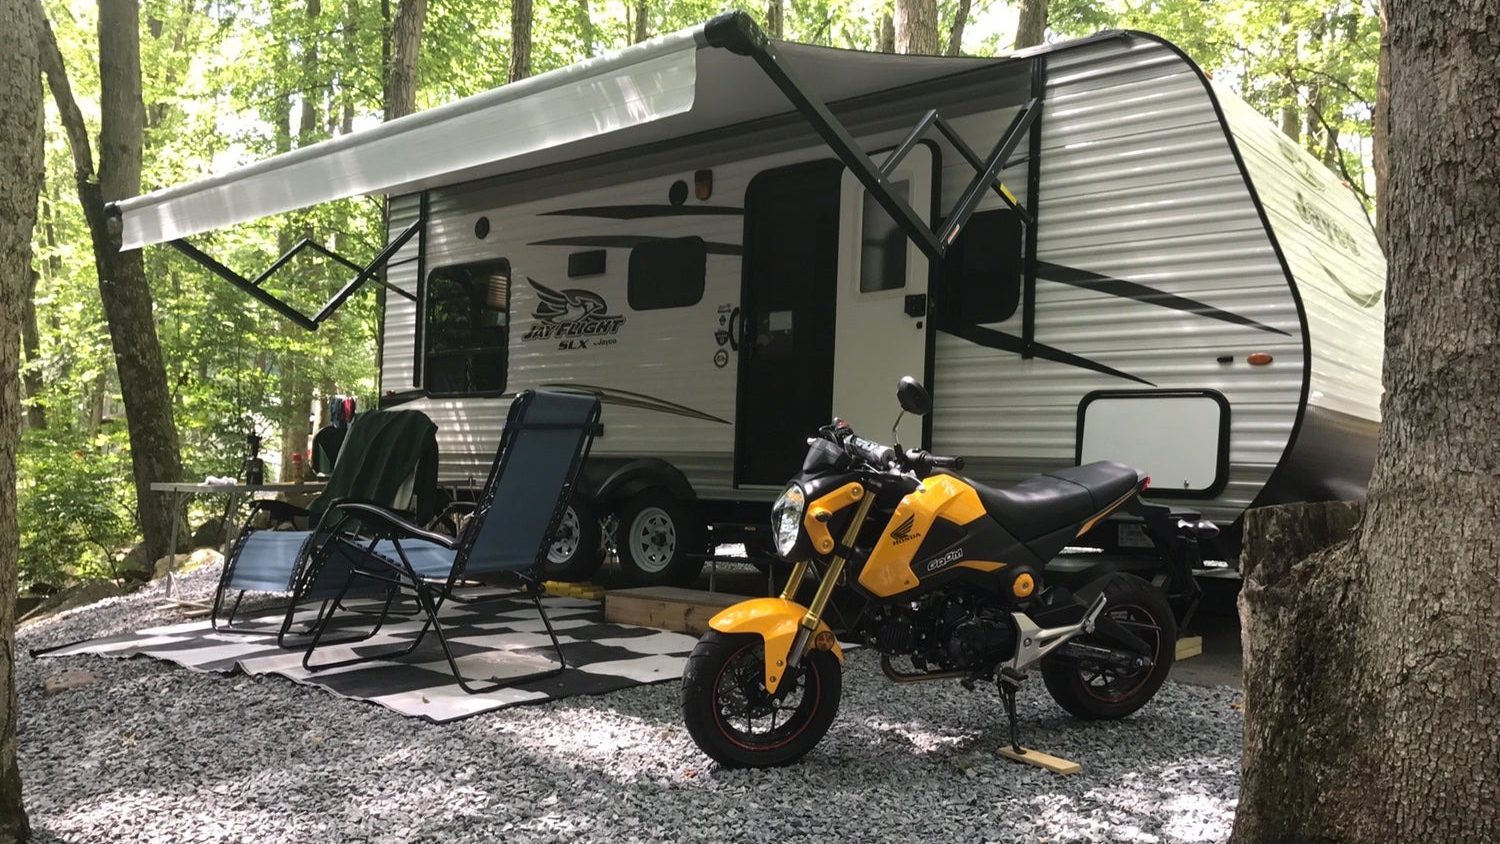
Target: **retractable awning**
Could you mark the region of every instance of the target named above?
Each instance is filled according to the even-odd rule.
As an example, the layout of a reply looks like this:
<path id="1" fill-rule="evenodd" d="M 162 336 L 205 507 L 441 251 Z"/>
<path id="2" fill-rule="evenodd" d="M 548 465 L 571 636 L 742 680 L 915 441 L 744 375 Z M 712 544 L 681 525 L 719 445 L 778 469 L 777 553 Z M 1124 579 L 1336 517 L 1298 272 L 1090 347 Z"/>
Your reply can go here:
<path id="1" fill-rule="evenodd" d="M 829 104 L 947 77 L 997 62 L 1026 60 L 1046 47 L 998 58 L 961 58 L 880 54 L 769 41 L 745 12 L 732 12 L 686 30 L 449 104 L 275 157 L 220 175 L 112 204 L 121 226 L 122 249 L 166 242 L 299 325 L 312 331 L 368 280 L 383 284 L 379 271 L 426 223 L 420 216 L 364 267 L 304 239 L 252 280 L 223 265 L 186 240 L 191 235 L 266 216 L 363 194 L 401 195 L 659 143 L 793 113 L 809 125 L 905 233 L 930 259 L 941 260 L 985 193 L 993 190 L 1031 227 L 1031 216 L 996 179 L 1027 133 L 1036 146 L 1043 81 L 1040 62 L 1032 62 L 1031 96 L 984 157 L 973 150 L 935 109 L 926 113 L 900 144 L 877 165 L 829 109 Z M 918 141 L 939 132 L 975 171 L 975 177 L 933 229 L 887 179 Z M 353 268 L 358 274 L 314 314 L 304 313 L 262 287 L 267 278 L 308 247 Z"/>
<path id="2" fill-rule="evenodd" d="M 173 240 L 267 216 L 357 195 L 399 195 L 651 143 L 794 111 L 787 98 L 749 58 L 713 43 L 707 32 L 723 18 L 593 59 L 194 182 L 163 189 L 115 204 L 122 226 L 122 248 L 129 249 Z M 776 54 L 812 98 L 825 103 L 964 71 L 996 59 L 897 56 L 775 42 Z"/>

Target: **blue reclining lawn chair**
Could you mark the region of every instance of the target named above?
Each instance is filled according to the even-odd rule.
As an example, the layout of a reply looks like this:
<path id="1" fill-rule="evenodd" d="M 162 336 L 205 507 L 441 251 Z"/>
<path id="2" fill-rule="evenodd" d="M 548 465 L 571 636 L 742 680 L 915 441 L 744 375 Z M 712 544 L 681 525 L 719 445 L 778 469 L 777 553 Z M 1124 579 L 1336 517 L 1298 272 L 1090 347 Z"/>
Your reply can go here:
<path id="1" fill-rule="evenodd" d="M 425 523 L 435 509 L 437 493 L 437 460 L 436 427 L 426 415 L 416 411 L 373 411 L 356 417 L 324 493 L 306 509 L 275 500 L 256 500 L 221 575 L 210 618 L 213 628 L 242 633 L 270 634 L 272 630 L 234 627 L 234 618 L 246 591 L 291 593 L 291 601 L 277 635 L 284 647 L 297 605 L 309 598 L 330 598 L 342 586 L 350 564 L 344 555 L 324 555 L 324 565 L 309 565 L 317 549 L 328 544 L 333 535 L 320 528 L 331 505 L 341 500 L 359 500 L 402 511 Z M 258 513 L 266 513 L 274 526 L 303 522 L 310 530 L 276 530 L 251 528 L 250 523 Z M 232 591 L 237 593 L 226 619 L 220 617 L 225 595 Z"/>
<path id="2" fill-rule="evenodd" d="M 335 541 L 318 549 L 319 557 L 346 556 L 354 563 L 328 611 L 319 618 L 302 663 L 310 672 L 369 659 L 385 659 L 412 653 L 430 629 L 434 629 L 457 682 L 468 693 L 479 693 L 559 673 L 567 667 L 562 648 L 540 600 L 543 589 L 540 570 L 598 426 L 601 405 L 595 396 L 546 391 L 524 391 L 512 402 L 494 463 L 472 516 L 456 539 L 430 532 L 381 507 L 355 502 L 336 503 L 329 512 Z M 476 688 L 461 674 L 438 615 L 446 599 L 469 602 L 453 593 L 462 582 L 486 582 L 503 578 L 519 579 L 522 589 L 500 595 L 489 595 L 477 600 L 525 595 L 533 601 L 550 636 L 559 663 L 557 668 L 499 680 Z M 386 585 L 386 603 L 372 632 L 338 641 L 339 645 L 367 639 L 378 630 L 395 592 L 410 589 L 427 619 L 417 637 L 406 647 L 316 666 L 310 662 L 321 641 L 350 587 L 360 579 Z"/>

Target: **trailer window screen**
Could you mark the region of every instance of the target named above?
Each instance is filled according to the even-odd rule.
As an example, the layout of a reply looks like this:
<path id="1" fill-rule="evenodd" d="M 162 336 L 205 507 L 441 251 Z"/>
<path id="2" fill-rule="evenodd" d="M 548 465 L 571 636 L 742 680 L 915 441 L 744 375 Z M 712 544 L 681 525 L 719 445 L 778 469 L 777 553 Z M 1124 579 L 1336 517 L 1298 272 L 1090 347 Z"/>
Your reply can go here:
<path id="1" fill-rule="evenodd" d="M 860 267 L 860 292 L 869 293 L 903 288 L 906 282 L 907 266 L 907 237 L 872 193 L 865 192 L 862 219 Z M 895 181 L 890 183 L 892 193 L 910 201 L 909 182 Z"/>
<path id="2" fill-rule="evenodd" d="M 627 298 L 629 306 L 635 310 L 651 310 L 693 306 L 701 300 L 705 289 L 707 248 L 704 240 L 698 237 L 653 239 L 634 247 L 629 256 Z"/>
<path id="3" fill-rule="evenodd" d="M 949 324 L 982 324 L 1003 322 L 1015 314 L 1020 301 L 1023 242 L 1023 225 L 1011 209 L 998 209 L 974 214 L 956 239 L 943 264 L 942 282 L 944 289 L 942 312 Z"/>
<path id="4" fill-rule="evenodd" d="M 424 385 L 429 396 L 449 396 L 503 392 L 506 381 L 511 266 L 508 260 L 500 260 L 437 269 L 427 278 L 425 304 L 425 356 Z"/>

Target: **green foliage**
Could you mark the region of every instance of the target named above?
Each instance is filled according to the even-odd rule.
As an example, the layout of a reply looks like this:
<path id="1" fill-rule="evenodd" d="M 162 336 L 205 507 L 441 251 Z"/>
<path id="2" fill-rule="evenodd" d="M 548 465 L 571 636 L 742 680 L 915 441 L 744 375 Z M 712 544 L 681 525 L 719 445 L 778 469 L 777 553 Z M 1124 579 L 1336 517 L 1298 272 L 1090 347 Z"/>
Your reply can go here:
<path id="1" fill-rule="evenodd" d="M 59 586 L 77 578 L 114 577 L 117 553 L 138 535 L 133 515 L 126 506 L 132 499 L 127 438 L 122 424 L 112 423 L 95 435 L 28 431 L 24 436 L 19 462 L 19 505 L 21 561 L 20 582 L 24 588 L 41 582 Z"/>

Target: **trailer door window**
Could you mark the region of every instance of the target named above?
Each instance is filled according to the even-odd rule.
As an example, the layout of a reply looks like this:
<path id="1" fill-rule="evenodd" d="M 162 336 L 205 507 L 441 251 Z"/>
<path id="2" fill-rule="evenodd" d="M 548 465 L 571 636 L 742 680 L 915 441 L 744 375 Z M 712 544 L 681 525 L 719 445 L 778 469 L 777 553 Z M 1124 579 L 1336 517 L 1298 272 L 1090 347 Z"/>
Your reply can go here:
<path id="1" fill-rule="evenodd" d="M 1015 314 L 1020 301 L 1023 236 L 1023 226 L 1014 212 L 1007 208 L 975 213 L 954 243 L 943 263 L 941 313 L 947 325 L 997 323 L 1005 321 Z"/>
<path id="2" fill-rule="evenodd" d="M 899 289 L 905 287 L 907 274 L 907 237 L 872 193 L 864 192 L 860 248 L 860 292 L 867 293 Z M 890 182 L 891 193 L 910 201 L 909 183 L 903 180 Z"/>
<path id="3" fill-rule="evenodd" d="M 437 269 L 429 275 L 426 285 L 425 366 L 423 382 L 429 395 L 442 396 L 483 394 L 504 392 L 506 380 L 511 266 L 507 259 Z"/>
<path id="4" fill-rule="evenodd" d="M 652 239 L 634 247 L 629 255 L 627 298 L 629 306 L 635 310 L 650 310 L 693 306 L 701 300 L 705 289 L 707 248 L 704 240 L 699 237 Z"/>

